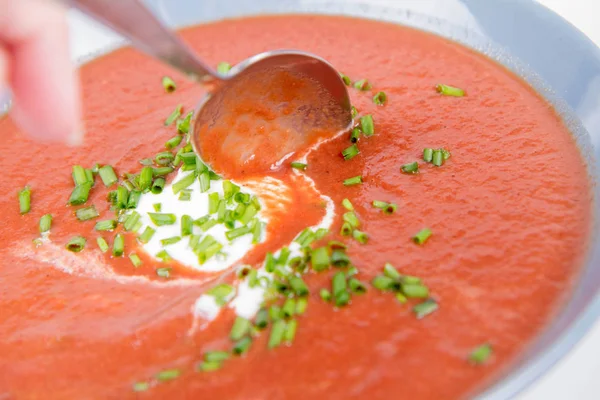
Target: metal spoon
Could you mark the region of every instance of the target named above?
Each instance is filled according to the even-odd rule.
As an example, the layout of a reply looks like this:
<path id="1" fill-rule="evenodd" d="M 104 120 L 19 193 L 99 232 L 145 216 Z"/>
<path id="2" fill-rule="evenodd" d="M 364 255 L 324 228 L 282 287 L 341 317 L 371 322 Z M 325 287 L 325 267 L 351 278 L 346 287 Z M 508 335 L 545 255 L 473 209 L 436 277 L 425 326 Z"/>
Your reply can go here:
<path id="1" fill-rule="evenodd" d="M 201 82 L 214 82 L 216 88 L 211 95 L 202 100 L 195 116 L 194 131 L 192 142 L 196 151 L 200 153 L 202 138 L 198 128 L 205 126 L 212 126 L 220 116 L 220 109 L 243 90 L 242 85 L 245 81 L 271 75 L 273 71 L 282 70 L 305 77 L 312 84 L 320 86 L 324 94 L 322 104 L 311 104 L 310 108 L 319 112 L 327 110 L 327 118 L 315 118 L 311 115 L 310 128 L 325 128 L 336 131 L 347 130 L 352 123 L 351 108 L 348 92 L 338 72 L 326 61 L 312 54 L 293 50 L 282 50 L 266 52 L 251 57 L 233 67 L 226 75 L 218 73 L 196 57 L 192 50 L 179 39 L 170 29 L 166 27 L 138 0 L 67 0 L 70 4 L 89 16 L 118 32 L 131 41 L 132 45 L 151 56 L 161 60 L 184 73 L 192 79 Z M 292 124 L 297 128 L 297 133 L 301 135 L 306 125 L 306 113 L 299 111 L 294 114 Z"/>

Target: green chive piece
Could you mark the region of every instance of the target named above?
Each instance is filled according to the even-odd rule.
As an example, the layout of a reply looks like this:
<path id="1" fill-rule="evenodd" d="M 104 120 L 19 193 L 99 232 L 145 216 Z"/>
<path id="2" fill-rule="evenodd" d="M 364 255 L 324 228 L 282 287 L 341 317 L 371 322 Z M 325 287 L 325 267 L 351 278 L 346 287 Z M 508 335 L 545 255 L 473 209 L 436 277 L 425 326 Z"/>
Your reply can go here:
<path id="1" fill-rule="evenodd" d="M 268 349 L 272 349 L 279 346 L 283 341 L 286 328 L 286 322 L 283 320 L 278 320 L 273 323 L 270 334 L 268 342 Z"/>
<path id="2" fill-rule="evenodd" d="M 219 201 L 219 204 L 217 212 L 217 221 L 222 222 L 226 221 L 225 220 L 225 215 L 227 210 L 226 207 L 226 200 L 224 199 Z"/>
<path id="3" fill-rule="evenodd" d="M 343 236 L 350 236 L 352 233 L 353 229 L 351 225 L 347 222 L 344 222 L 341 229 L 340 234 Z"/>
<path id="4" fill-rule="evenodd" d="M 380 90 L 373 98 L 373 102 L 377 105 L 385 105 L 387 102 L 387 96 L 385 92 L 381 91 Z"/>
<path id="5" fill-rule="evenodd" d="M 442 153 L 444 161 L 449 159 L 451 157 L 451 153 L 447 150 L 443 148 L 442 148 L 440 149 L 439 149 Z"/>
<path id="6" fill-rule="evenodd" d="M 349 278 L 354 276 L 358 274 L 359 272 L 358 270 L 355 266 L 351 265 L 350 265 L 348 269 L 346 271 L 346 276 Z"/>
<path id="7" fill-rule="evenodd" d="M 234 354 L 239 355 L 245 354 L 249 349 L 251 344 L 252 344 L 252 340 L 250 337 L 246 336 L 235 343 L 232 350 Z"/>
<path id="8" fill-rule="evenodd" d="M 361 132 L 360 128 L 356 127 L 357 128 L 352 129 L 350 137 L 350 141 L 353 143 L 357 143 L 359 140 L 362 132 Z"/>
<path id="9" fill-rule="evenodd" d="M 180 201 L 191 201 L 191 190 L 185 189 L 183 189 L 180 193 L 178 199 Z"/>
<path id="10" fill-rule="evenodd" d="M 151 192 L 154 194 L 158 194 L 162 193 L 163 190 L 166 183 L 165 179 L 161 177 L 159 177 L 155 179 L 154 180 L 151 187 Z"/>
<path id="11" fill-rule="evenodd" d="M 213 214 L 217 212 L 220 199 L 219 193 L 214 192 L 216 193 L 211 193 L 208 195 L 209 203 L 209 214 Z"/>
<path id="12" fill-rule="evenodd" d="M 156 272 L 157 276 L 164 278 L 170 278 L 171 272 L 171 268 L 169 267 L 162 267 L 157 269 L 156 268 Z"/>
<path id="13" fill-rule="evenodd" d="M 205 171 L 199 175 L 200 192 L 203 193 L 207 192 L 210 188 L 210 175 L 208 171 Z"/>
<path id="14" fill-rule="evenodd" d="M 99 168 L 98 172 L 103 183 L 106 187 L 109 187 L 118 182 L 118 179 L 116 175 L 112 166 L 110 165 L 104 165 L 103 167 Z"/>
<path id="15" fill-rule="evenodd" d="M 430 314 L 434 312 L 438 309 L 438 304 L 435 300 L 431 299 L 428 299 L 423 302 L 414 306 L 413 311 L 416 315 L 417 319 L 421 319 Z"/>
<path id="16" fill-rule="evenodd" d="M 433 158 L 433 149 L 431 148 L 424 148 L 423 153 L 423 160 L 426 162 L 431 162 Z"/>
<path id="17" fill-rule="evenodd" d="M 230 241 L 245 235 L 248 234 L 252 233 L 250 228 L 247 226 L 243 226 L 238 228 L 230 230 L 225 233 L 226 238 Z"/>
<path id="18" fill-rule="evenodd" d="M 371 89 L 372 87 L 368 80 L 366 79 L 362 79 L 360 80 L 355 82 L 354 84 L 354 88 L 361 91 L 367 91 Z"/>
<path id="19" fill-rule="evenodd" d="M 281 310 L 283 318 L 289 319 L 290 318 L 294 315 L 296 307 L 296 300 L 293 298 L 288 298 L 284 303 Z"/>
<path id="20" fill-rule="evenodd" d="M 233 198 L 234 195 L 240 191 L 240 187 L 229 180 L 224 180 L 222 183 L 224 195 L 224 199 L 228 200 Z"/>
<path id="21" fill-rule="evenodd" d="M 366 137 L 368 137 L 372 136 L 375 132 L 374 127 L 374 123 L 372 115 L 366 115 L 360 118 L 361 130 Z"/>
<path id="22" fill-rule="evenodd" d="M 142 192 L 139 190 L 131 190 L 128 197 L 127 205 L 127 209 L 133 209 L 137 208 Z"/>
<path id="23" fill-rule="evenodd" d="M 69 199 L 69 205 L 80 205 L 85 203 L 88 199 L 89 195 L 92 185 L 91 183 L 85 183 L 75 187 L 72 192 Z M 21 213 L 23 214 L 29 211 L 29 199 L 30 193 L 27 187 L 26 200 L 26 204 L 25 200 L 21 201 L 22 198 L 25 199 L 25 189 L 21 192 L 19 196 L 21 207 Z M 27 206 L 26 211 L 23 211 L 25 203 Z"/>
<path id="24" fill-rule="evenodd" d="M 224 75 L 228 74 L 228 73 L 232 67 L 229 63 L 225 62 L 220 62 L 217 66 L 217 72 L 220 74 Z"/>
<path id="25" fill-rule="evenodd" d="M 277 321 L 277 320 L 281 319 L 281 307 L 280 307 L 277 305 L 272 305 L 269 310 L 269 316 L 272 321 Z"/>
<path id="26" fill-rule="evenodd" d="M 208 221 L 201 225 L 200 224 L 200 229 L 204 232 L 206 232 L 218 224 L 218 221 L 214 219 L 209 219 Z"/>
<path id="27" fill-rule="evenodd" d="M 221 180 L 221 177 L 219 175 L 212 171 L 209 171 L 210 175 L 210 179 L 213 180 Z"/>
<path id="28" fill-rule="evenodd" d="M 233 215 L 234 219 L 238 219 L 238 220 L 242 217 L 245 212 L 246 206 L 245 204 L 239 203 L 236 207 L 233 212 Z"/>
<path id="29" fill-rule="evenodd" d="M 185 166 L 186 165 L 192 165 L 196 168 L 196 162 L 198 158 L 196 154 L 193 152 L 188 152 L 186 153 L 182 153 L 179 155 Z"/>
<path id="30" fill-rule="evenodd" d="M 306 163 L 296 162 L 292 162 L 290 165 L 292 168 L 304 171 L 305 170 L 306 170 L 308 166 Z"/>
<path id="31" fill-rule="evenodd" d="M 129 253 L 129 258 L 132 263 L 136 269 L 137 268 L 140 267 L 143 263 L 139 256 L 135 253 L 131 253 L 130 255 Z"/>
<path id="32" fill-rule="evenodd" d="M 418 162 L 413 162 L 401 166 L 401 170 L 403 173 L 410 174 L 417 174 L 419 171 L 419 167 Z"/>
<path id="33" fill-rule="evenodd" d="M 335 303 L 336 307 L 343 307 L 350 303 L 350 295 L 348 291 L 342 291 L 344 292 L 340 292 L 336 297 L 335 295 Z"/>
<path id="34" fill-rule="evenodd" d="M 191 235 L 193 232 L 193 220 L 191 216 L 187 215 L 183 215 L 181 219 L 181 236 L 183 237 Z"/>
<path id="35" fill-rule="evenodd" d="M 350 263 L 349 257 L 347 255 L 344 251 L 337 249 L 332 251 L 331 258 L 331 264 L 336 267 L 338 268 L 342 268 L 347 267 Z"/>
<path id="36" fill-rule="evenodd" d="M 340 77 L 346 86 L 350 86 L 352 83 L 351 79 L 346 75 L 342 73 L 338 73 L 340 74 Z"/>
<path id="37" fill-rule="evenodd" d="M 461 97 L 465 96 L 465 91 L 462 89 L 455 87 L 447 85 L 442 84 L 438 84 L 437 86 L 436 84 L 436 91 L 441 94 L 447 96 L 457 97 Z"/>
<path id="38" fill-rule="evenodd" d="M 235 202 L 241 204 L 248 205 L 250 201 L 251 196 L 250 195 L 246 193 L 239 192 L 235 194 L 234 199 Z"/>
<path id="39" fill-rule="evenodd" d="M 194 173 L 190 173 L 178 181 L 174 183 L 173 182 L 172 189 L 174 194 L 177 194 L 182 190 L 187 188 L 195 182 L 196 178 L 195 174 Z"/>
<path id="40" fill-rule="evenodd" d="M 175 237 L 171 237 L 160 240 L 162 246 L 166 246 L 171 245 L 177 243 L 181 240 L 181 237 L 177 236 L 173 236 Z"/>
<path id="41" fill-rule="evenodd" d="M 351 106 L 351 116 L 353 119 L 357 117 L 358 113 L 358 109 L 354 106 Z"/>
<path id="42" fill-rule="evenodd" d="M 90 182 L 86 173 L 86 171 L 83 167 L 79 165 L 76 165 L 72 167 L 72 176 L 75 186 L 78 186 Z"/>
<path id="43" fill-rule="evenodd" d="M 125 220 L 123 222 L 123 227 L 126 231 L 130 231 L 134 230 L 134 228 L 138 223 L 140 220 L 141 216 L 138 212 L 134 211 L 133 212 L 127 215 Z"/>
<path id="44" fill-rule="evenodd" d="M 148 213 L 148 215 L 152 221 L 156 226 L 160 226 L 171 225 L 175 224 L 176 220 L 176 216 L 174 214 L 166 213 Z"/>
<path id="45" fill-rule="evenodd" d="M 350 160 L 359 154 L 361 154 L 356 143 L 350 146 L 342 151 L 342 155 L 345 161 L 346 160 Z"/>
<path id="46" fill-rule="evenodd" d="M 419 245 L 423 245 L 428 239 L 432 234 L 431 230 L 427 228 L 425 228 L 420 231 L 412 238 L 414 242 L 415 243 Z"/>
<path id="47" fill-rule="evenodd" d="M 357 228 L 360 226 L 360 222 L 357 216 L 353 211 L 350 211 L 343 214 L 343 221 L 348 223 L 350 224 L 352 228 Z"/>
<path id="48" fill-rule="evenodd" d="M 253 228 L 252 237 L 252 244 L 256 244 L 260 243 L 262 239 L 262 235 L 264 224 L 263 222 L 257 221 L 254 226 Z"/>
<path id="49" fill-rule="evenodd" d="M 238 219 L 243 225 L 247 225 L 256 215 L 258 212 L 259 208 L 258 208 L 253 204 L 249 204 L 246 208 L 242 216 Z"/>
<path id="50" fill-rule="evenodd" d="M 252 324 L 248 319 L 238 316 L 235 320 L 230 333 L 230 339 L 233 341 L 237 341 L 241 339 L 249 333 Z"/>
<path id="51" fill-rule="evenodd" d="M 227 360 L 230 358 L 230 354 L 228 352 L 224 351 L 211 351 L 204 354 L 204 360 L 208 362 L 222 362 Z"/>
<path id="52" fill-rule="evenodd" d="M 219 306 L 223 306 L 225 304 L 235 291 L 235 289 L 230 284 L 222 283 L 224 284 L 219 284 L 213 287 L 205 293 L 214 297 L 216 301 Z"/>
<path id="53" fill-rule="evenodd" d="M 78 220 L 81 221 L 85 221 L 96 218 L 100 215 L 99 214 L 96 209 L 94 205 L 90 206 L 78 209 L 75 213 Z"/>
<path id="54" fill-rule="evenodd" d="M 290 319 L 286 324 L 285 330 L 283 335 L 283 339 L 287 344 L 291 344 L 294 340 L 296 334 L 297 326 L 297 320 L 295 319 Z"/>
<path id="55" fill-rule="evenodd" d="M 255 324 L 258 329 L 264 329 L 266 328 L 268 324 L 269 314 L 267 309 L 265 308 L 261 308 L 258 312 L 255 319 Z"/>
<path id="56" fill-rule="evenodd" d="M 341 292 L 346 291 L 347 287 L 346 277 L 344 273 L 340 271 L 335 274 L 332 278 L 332 292 L 334 297 L 337 297 Z"/>
<path id="57" fill-rule="evenodd" d="M 386 263 L 384 266 L 383 271 L 385 275 L 386 276 L 390 278 L 395 280 L 399 280 L 401 277 L 401 275 L 395 267 L 390 263 Z"/>
<path id="58" fill-rule="evenodd" d="M 328 289 L 322 288 L 319 293 L 320 297 L 325 301 L 328 302 L 330 301 L 332 297 L 331 293 Z"/>
<path id="59" fill-rule="evenodd" d="M 300 315 L 304 314 L 307 308 L 308 304 L 308 298 L 306 297 L 301 297 L 296 300 L 296 308 L 295 313 L 296 315 Z"/>
<path id="60" fill-rule="evenodd" d="M 296 296 L 301 297 L 308 296 L 309 292 L 308 286 L 306 284 L 302 279 L 301 277 L 295 276 L 291 276 L 288 280 L 291 288 L 295 292 Z"/>
<path id="61" fill-rule="evenodd" d="M 147 382 L 142 382 L 144 381 L 140 382 L 137 382 L 133 384 L 132 389 L 135 392 L 142 392 L 146 391 L 150 388 L 150 384 Z"/>
<path id="62" fill-rule="evenodd" d="M 159 259 L 163 262 L 167 262 L 172 260 L 172 258 L 166 250 L 161 250 L 154 256 Z M 167 269 L 166 274 L 169 275 L 169 271 Z M 157 274 L 161 275 L 159 273 L 157 270 Z"/>
<path id="63" fill-rule="evenodd" d="M 178 378 L 181 374 L 180 370 L 176 369 L 168 369 L 170 370 L 165 370 L 158 373 L 155 377 L 158 381 L 163 382 L 169 381 Z"/>
<path id="64" fill-rule="evenodd" d="M 96 240 L 98 246 L 102 253 L 106 253 L 108 251 L 109 247 L 109 246 L 105 239 L 101 237 L 98 237 Z"/>
<path id="65" fill-rule="evenodd" d="M 182 105 L 178 105 L 175 109 L 166 119 L 164 123 L 165 127 L 170 125 L 181 116 L 181 114 L 183 107 Z"/>
<path id="66" fill-rule="evenodd" d="M 84 248 L 86 243 L 86 239 L 84 237 L 80 236 L 76 236 L 69 240 L 66 245 L 66 249 L 69 251 L 77 253 L 77 252 L 81 252 Z"/>
<path id="67" fill-rule="evenodd" d="M 401 283 L 406 285 L 410 285 L 421 284 L 422 282 L 423 281 L 419 278 L 414 276 L 405 275 L 401 277 Z"/>
<path id="68" fill-rule="evenodd" d="M 371 282 L 372 286 L 379 290 L 384 291 L 394 290 L 395 286 L 396 283 L 394 279 L 393 279 L 388 276 L 382 275 L 378 275 Z"/>
<path id="69" fill-rule="evenodd" d="M 147 159 L 143 159 L 139 160 L 139 162 L 141 165 L 148 166 L 152 166 L 153 164 L 153 160 L 149 158 L 145 158 Z"/>
<path id="70" fill-rule="evenodd" d="M 210 372 L 215 371 L 221 368 L 222 366 L 222 362 L 216 361 L 203 361 L 198 365 L 197 369 L 202 372 Z"/>
<path id="71" fill-rule="evenodd" d="M 313 250 L 311 254 L 311 262 L 313 270 L 318 272 L 323 271 L 329 267 L 330 263 L 330 258 L 328 252 L 328 247 L 324 246 Z"/>
<path id="72" fill-rule="evenodd" d="M 127 208 L 129 196 L 129 192 L 125 187 L 121 186 L 120 185 L 117 189 L 116 201 L 115 206 L 119 209 L 123 209 Z"/>
<path id="73" fill-rule="evenodd" d="M 329 230 L 325 228 L 320 228 L 315 231 L 315 240 L 319 240 L 323 238 L 329 234 Z"/>
<path id="74" fill-rule="evenodd" d="M 167 165 L 174 161 L 175 156 L 170 152 L 166 151 L 168 152 L 162 152 L 156 155 L 155 158 L 155 162 L 159 165 Z M 156 170 L 159 170 L 159 168 L 156 168 L 155 171 L 155 175 L 157 175 Z"/>
<path id="75" fill-rule="evenodd" d="M 348 285 L 351 291 L 356 294 L 362 294 L 366 293 L 367 289 L 366 285 L 362 282 L 359 280 L 355 278 L 350 278 L 348 281 Z"/>
<path id="76" fill-rule="evenodd" d="M 179 135 L 173 137 L 166 142 L 165 143 L 165 148 L 168 150 L 174 149 L 176 147 L 181 143 L 183 136 Z"/>
<path id="77" fill-rule="evenodd" d="M 349 178 L 344 180 L 343 182 L 344 186 L 351 186 L 358 185 L 363 183 L 363 179 L 362 176 L 354 176 L 356 177 Z"/>
<path id="78" fill-rule="evenodd" d="M 396 212 L 398 206 L 394 203 L 388 203 L 386 207 L 382 210 L 384 214 L 390 215 Z"/>
<path id="79" fill-rule="evenodd" d="M 349 211 L 354 211 L 354 208 L 350 200 L 346 198 L 345 197 L 342 201 L 342 204 L 345 209 Z"/>
<path id="80" fill-rule="evenodd" d="M 189 133 L 190 123 L 191 125 L 191 119 L 193 115 L 193 112 L 189 112 L 184 119 L 179 119 L 177 122 L 176 127 L 178 132 L 182 134 L 186 134 Z"/>
<path id="81" fill-rule="evenodd" d="M 124 252 L 124 236 L 121 234 L 117 234 L 114 239 L 113 244 L 113 248 L 112 252 L 113 256 L 118 257 L 122 256 Z"/>
<path id="82" fill-rule="evenodd" d="M 53 218 L 51 214 L 45 214 L 40 218 L 39 225 L 39 229 L 40 233 L 45 233 L 49 231 L 50 231 Z"/>
<path id="83" fill-rule="evenodd" d="M 328 243 L 328 247 L 333 251 L 337 250 L 341 250 L 345 251 L 347 248 L 346 244 L 342 242 L 338 241 L 331 241 Z"/>
<path id="84" fill-rule="evenodd" d="M 429 291 L 427 287 L 419 284 L 402 284 L 401 289 L 403 294 L 408 298 L 427 298 L 429 295 Z"/>
<path id="85" fill-rule="evenodd" d="M 432 164 L 438 167 L 442 166 L 444 163 L 444 158 L 443 154 L 441 150 L 435 150 L 433 151 L 432 160 Z"/>
<path id="86" fill-rule="evenodd" d="M 367 233 L 359 231 L 360 230 L 354 230 L 352 233 L 353 238 L 362 244 L 366 244 L 368 241 L 369 237 Z"/>
<path id="87" fill-rule="evenodd" d="M 176 84 L 173 79 L 168 76 L 164 76 L 162 79 L 162 84 L 164 89 L 166 93 L 171 93 L 175 91 L 176 89 Z"/>
<path id="88" fill-rule="evenodd" d="M 156 231 L 156 230 L 149 226 L 147 226 L 140 236 L 139 235 L 138 239 L 141 243 L 146 244 L 151 240 L 154 235 Z"/>
<path id="89" fill-rule="evenodd" d="M 385 209 L 388 205 L 388 203 L 383 201 L 375 200 L 372 203 L 373 207 L 380 209 Z"/>
<path id="90" fill-rule="evenodd" d="M 156 177 L 161 177 L 169 174 L 175 170 L 171 167 L 159 167 L 157 168 L 153 168 L 153 176 Z"/>
<path id="91" fill-rule="evenodd" d="M 479 346 L 472 350 L 468 358 L 471 363 L 476 365 L 480 365 L 485 363 L 489 359 L 493 352 L 492 346 L 488 342 Z"/>
<path id="92" fill-rule="evenodd" d="M 25 214 L 29 212 L 30 211 L 31 195 L 31 191 L 29 187 L 30 186 L 25 186 L 25 188 L 20 191 L 19 191 L 18 195 L 20 211 L 20 214 Z M 87 197 L 86 195 L 86 199 L 87 201 Z"/>

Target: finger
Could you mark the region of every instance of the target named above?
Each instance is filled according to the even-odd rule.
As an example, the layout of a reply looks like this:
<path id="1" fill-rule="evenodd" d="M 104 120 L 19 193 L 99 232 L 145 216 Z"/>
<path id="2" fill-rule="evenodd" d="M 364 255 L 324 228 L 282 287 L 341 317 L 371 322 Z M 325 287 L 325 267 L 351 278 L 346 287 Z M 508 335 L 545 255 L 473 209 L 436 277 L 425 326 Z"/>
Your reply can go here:
<path id="1" fill-rule="evenodd" d="M 68 44 L 68 29 L 64 10 L 46 3 L 36 3 L 35 8 L 27 7 L 23 2 L 21 7 L 17 6 L 12 8 L 15 24 L 23 20 L 27 20 L 21 27 L 25 26 L 29 29 L 12 28 L 7 30 L 12 33 L 9 45 L 11 52 L 11 70 L 9 82 L 13 92 L 14 102 L 11 114 L 17 123 L 30 135 L 40 140 L 59 141 L 76 144 L 82 140 L 82 128 L 80 120 L 79 90 L 75 71 L 70 59 Z"/>

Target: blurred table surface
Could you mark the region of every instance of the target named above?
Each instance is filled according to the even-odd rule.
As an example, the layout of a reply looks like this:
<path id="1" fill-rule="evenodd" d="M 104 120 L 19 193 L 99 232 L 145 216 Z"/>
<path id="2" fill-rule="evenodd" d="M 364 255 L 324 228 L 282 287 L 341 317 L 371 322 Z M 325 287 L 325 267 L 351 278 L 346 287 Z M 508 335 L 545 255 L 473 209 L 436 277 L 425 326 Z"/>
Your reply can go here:
<path id="1" fill-rule="evenodd" d="M 575 348 L 548 373 L 518 397 L 518 400 L 552 400 L 557 399 L 595 400 L 600 399 L 600 320 Z M 600 46 L 600 27 L 594 6 L 598 0 L 537 0 L 542 4 L 553 10 L 570 22 Z M 74 58 L 78 58 L 94 49 L 101 47 L 110 41 L 113 36 L 105 31 L 92 26 L 74 13 L 70 17 L 71 33 L 71 45 Z"/>

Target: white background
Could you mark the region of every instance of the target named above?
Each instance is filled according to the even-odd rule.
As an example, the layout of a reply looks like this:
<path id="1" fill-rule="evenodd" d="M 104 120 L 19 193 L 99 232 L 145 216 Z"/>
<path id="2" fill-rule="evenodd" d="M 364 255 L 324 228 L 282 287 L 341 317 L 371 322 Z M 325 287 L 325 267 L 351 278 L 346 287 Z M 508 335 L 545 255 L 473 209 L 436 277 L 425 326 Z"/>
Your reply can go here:
<path id="1" fill-rule="evenodd" d="M 569 355 L 562 360 L 559 364 L 518 398 L 518 400 L 595 400 L 600 399 L 600 321 L 594 327 Z M 597 44 L 600 45 L 600 24 L 593 4 L 599 0 L 537 0 L 541 3 L 554 10 L 582 31 Z M 74 59 L 108 42 L 109 38 L 97 30 L 92 30 L 80 19 L 72 18 L 70 22 L 73 33 L 71 40 Z"/>

